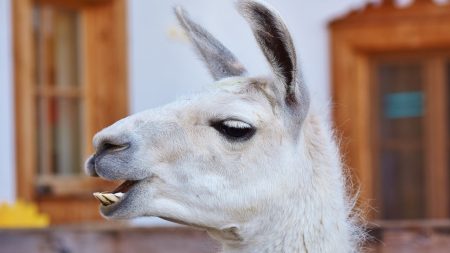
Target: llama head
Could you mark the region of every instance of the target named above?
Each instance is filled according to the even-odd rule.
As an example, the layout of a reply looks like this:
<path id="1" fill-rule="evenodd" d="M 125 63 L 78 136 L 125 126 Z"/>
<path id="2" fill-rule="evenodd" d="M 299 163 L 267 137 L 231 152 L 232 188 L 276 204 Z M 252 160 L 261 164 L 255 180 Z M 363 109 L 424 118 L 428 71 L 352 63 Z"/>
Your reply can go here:
<path id="1" fill-rule="evenodd" d="M 135 114 L 121 120 L 99 132 L 94 138 L 95 153 L 86 163 L 87 174 L 111 180 L 126 180 L 123 184 L 110 193 L 96 193 L 102 203 L 101 212 L 106 218 L 128 218 L 140 216 L 156 216 L 177 222 L 204 228 L 219 237 L 234 240 L 239 239 L 248 224 L 267 218 L 267 214 L 285 204 L 292 194 L 297 194 L 301 183 L 301 166 L 308 161 L 298 152 L 302 147 L 302 123 L 308 113 L 309 101 L 307 90 L 299 78 L 294 47 L 288 31 L 278 14 L 270 8 L 258 2 L 243 0 L 237 2 L 237 8 L 250 24 L 256 39 L 273 71 L 272 77 L 246 77 L 244 67 L 225 47 L 200 26 L 192 21 L 180 7 L 175 9 L 177 17 L 216 81 L 215 88 L 191 98 L 178 101 L 162 107 Z"/>

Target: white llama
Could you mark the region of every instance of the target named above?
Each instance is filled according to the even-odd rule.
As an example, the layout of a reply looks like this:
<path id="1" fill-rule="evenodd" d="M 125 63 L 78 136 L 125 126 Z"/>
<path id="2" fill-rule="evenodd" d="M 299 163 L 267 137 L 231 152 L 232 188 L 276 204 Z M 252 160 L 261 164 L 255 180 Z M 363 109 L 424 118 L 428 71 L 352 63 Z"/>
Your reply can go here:
<path id="1" fill-rule="evenodd" d="M 357 252 L 357 232 L 351 220 L 351 202 L 347 197 L 343 172 L 338 150 L 329 129 L 320 117 L 309 110 L 309 96 L 298 69 L 294 47 L 289 32 L 277 12 L 262 3 L 248 0 L 239 0 L 236 7 L 250 24 L 257 41 L 273 71 L 272 77 L 247 77 L 245 68 L 219 41 L 197 24 L 193 22 L 181 8 L 176 8 L 176 15 L 217 83 L 216 88 L 193 97 L 158 108 L 135 114 L 121 120 L 99 132 L 94 138 L 95 153 L 86 163 L 86 170 L 89 175 L 102 177 L 108 180 L 126 180 L 114 191 L 94 194 L 102 203 L 101 214 L 107 218 L 130 218 L 140 216 L 155 216 L 206 230 L 211 236 L 221 242 L 223 252 L 307 252 L 311 253 L 328 252 Z"/>

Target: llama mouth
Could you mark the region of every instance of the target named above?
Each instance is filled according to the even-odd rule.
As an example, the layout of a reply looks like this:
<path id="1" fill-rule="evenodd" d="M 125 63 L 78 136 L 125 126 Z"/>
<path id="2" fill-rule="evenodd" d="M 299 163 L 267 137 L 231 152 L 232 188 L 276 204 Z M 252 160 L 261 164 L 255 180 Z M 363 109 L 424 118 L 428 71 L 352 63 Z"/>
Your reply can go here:
<path id="1" fill-rule="evenodd" d="M 117 187 L 117 188 L 110 192 L 97 192 L 93 193 L 93 196 L 98 199 L 103 206 L 109 206 L 115 204 L 119 202 L 124 198 L 126 194 L 138 181 L 135 181 L 127 180 Z"/>

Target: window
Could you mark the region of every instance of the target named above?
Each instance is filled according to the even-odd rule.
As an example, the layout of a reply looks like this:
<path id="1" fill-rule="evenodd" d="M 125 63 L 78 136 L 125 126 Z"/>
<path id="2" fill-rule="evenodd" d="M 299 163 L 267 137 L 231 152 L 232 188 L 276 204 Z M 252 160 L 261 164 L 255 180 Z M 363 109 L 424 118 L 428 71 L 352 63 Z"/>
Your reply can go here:
<path id="1" fill-rule="evenodd" d="M 83 153 L 83 117 L 83 87 L 80 68 L 81 55 L 80 50 L 81 35 L 80 30 L 80 17 L 78 12 L 73 10 L 36 5 L 33 10 L 34 54 L 36 70 L 35 79 L 35 90 L 37 129 L 37 167 L 39 178 L 43 179 L 51 175 L 67 176 L 80 174 L 82 166 Z"/>
<path id="2" fill-rule="evenodd" d="M 378 182 L 381 209 L 380 216 L 386 219 L 417 218 L 425 218 L 425 212 L 425 188 L 424 182 L 425 170 L 424 123 L 424 115 L 425 111 L 424 104 L 425 96 L 423 88 L 424 77 L 423 66 L 418 62 L 385 62 L 375 64 L 376 84 L 378 102 L 375 106 L 379 108 L 377 129 L 378 143 L 378 165 L 380 182 Z"/>
<path id="3" fill-rule="evenodd" d="M 60 1 L 48 0 L 15 0 L 13 4 L 14 12 L 15 86 L 16 100 L 16 134 L 18 193 L 18 198 L 37 202 L 41 210 L 49 214 L 53 223 L 64 223 L 99 219 L 98 205 L 91 195 L 93 191 L 111 189 L 111 183 L 85 176 L 83 172 L 83 162 L 92 151 L 91 139 L 97 131 L 127 115 L 126 57 L 125 0 L 85 0 L 81 1 L 65 0 Z"/>

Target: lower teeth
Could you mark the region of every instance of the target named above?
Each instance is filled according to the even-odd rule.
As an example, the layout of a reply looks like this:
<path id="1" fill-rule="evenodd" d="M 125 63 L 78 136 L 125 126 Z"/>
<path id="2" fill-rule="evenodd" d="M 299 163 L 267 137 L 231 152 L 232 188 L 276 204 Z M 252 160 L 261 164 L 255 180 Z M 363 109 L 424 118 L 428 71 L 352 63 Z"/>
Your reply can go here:
<path id="1" fill-rule="evenodd" d="M 121 192 L 113 193 L 106 193 L 97 192 L 93 193 L 94 197 L 98 199 L 102 204 L 102 205 L 107 206 L 115 203 L 119 201 L 124 195 L 125 194 Z"/>

